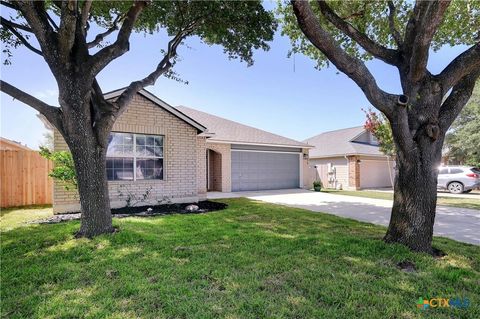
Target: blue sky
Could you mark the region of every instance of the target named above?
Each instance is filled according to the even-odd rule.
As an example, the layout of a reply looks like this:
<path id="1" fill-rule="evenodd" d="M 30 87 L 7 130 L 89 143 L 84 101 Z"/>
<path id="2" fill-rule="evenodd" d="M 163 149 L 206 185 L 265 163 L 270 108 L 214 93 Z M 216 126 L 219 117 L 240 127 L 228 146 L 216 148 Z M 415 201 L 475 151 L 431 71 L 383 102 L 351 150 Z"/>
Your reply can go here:
<path id="1" fill-rule="evenodd" d="M 297 54 L 294 59 L 286 57 L 290 46 L 289 39 L 277 33 L 268 52 L 258 51 L 255 55 L 255 63 L 251 68 L 236 60 L 228 60 L 221 47 L 204 45 L 198 38 L 192 38 L 179 51 L 182 58 L 174 68 L 189 85 L 161 77 L 154 86 L 147 89 L 171 105 L 184 105 L 295 139 L 302 140 L 325 131 L 360 125 L 364 123 L 364 115 L 360 108 L 367 108 L 369 104 L 362 92 L 352 81 L 332 67 L 319 71 L 314 68 L 314 61 Z M 167 38 L 161 34 L 146 36 L 137 34 L 132 37 L 130 51 L 106 68 L 98 78 L 103 91 L 107 92 L 127 85 L 133 80 L 143 77 L 154 69 L 161 56 L 160 50 L 166 46 Z M 16 49 L 10 66 L 1 65 L 1 78 L 53 105 L 58 105 L 56 83 L 43 59 L 24 48 Z M 36 116 L 36 111 L 2 93 L 1 98 L 1 136 L 21 142 L 33 148 L 37 148 L 46 129 Z M 371 61 L 368 65 L 381 87 L 393 93 L 400 93 L 400 87 L 395 69 L 380 62 Z M 446 47 L 431 55 L 429 67 L 432 72 L 438 72 L 466 47 Z"/>

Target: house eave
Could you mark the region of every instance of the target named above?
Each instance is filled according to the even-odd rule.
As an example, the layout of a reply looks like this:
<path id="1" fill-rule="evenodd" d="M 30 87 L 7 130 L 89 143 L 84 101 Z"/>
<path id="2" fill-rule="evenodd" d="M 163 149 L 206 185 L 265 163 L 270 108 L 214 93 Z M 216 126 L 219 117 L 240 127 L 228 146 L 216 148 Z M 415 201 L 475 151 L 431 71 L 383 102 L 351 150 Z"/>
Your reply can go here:
<path id="1" fill-rule="evenodd" d="M 303 148 L 310 149 L 315 147 L 308 145 L 288 145 L 284 144 L 266 143 L 260 143 L 250 142 L 238 141 L 224 140 L 212 138 L 211 138 L 207 140 L 207 143 L 231 144 L 251 145 L 258 146 L 278 147 L 293 148 Z"/>
<path id="2" fill-rule="evenodd" d="M 355 156 L 360 156 L 379 157 L 390 157 L 390 156 L 382 154 L 376 154 L 358 153 L 343 153 L 341 154 L 333 154 L 318 156 L 309 156 L 310 159 L 319 159 L 336 157 Z"/>
<path id="3" fill-rule="evenodd" d="M 206 132 L 207 128 L 202 125 L 182 112 L 160 99 L 153 94 L 142 88 L 138 93 L 155 104 L 161 107 L 167 111 L 185 122 L 195 128 L 196 128 L 199 134 Z M 105 99 L 112 99 L 117 97 L 121 95 L 126 88 L 122 88 L 111 92 L 105 93 L 104 96 Z"/>

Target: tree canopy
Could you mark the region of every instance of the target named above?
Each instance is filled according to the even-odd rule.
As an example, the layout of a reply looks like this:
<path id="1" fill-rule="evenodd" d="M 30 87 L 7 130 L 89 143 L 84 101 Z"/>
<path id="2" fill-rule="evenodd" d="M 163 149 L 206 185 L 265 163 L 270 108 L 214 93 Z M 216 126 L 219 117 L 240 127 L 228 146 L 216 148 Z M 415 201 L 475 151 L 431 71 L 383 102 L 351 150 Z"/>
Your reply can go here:
<path id="1" fill-rule="evenodd" d="M 349 54 L 363 60 L 371 60 L 378 52 L 384 55 L 381 59 L 388 63 L 392 62 L 394 54 L 393 49 L 397 48 L 403 41 L 403 36 L 410 26 L 409 21 L 415 5 L 414 1 L 400 0 L 382 0 L 346 1 L 336 0 L 334 1 L 318 1 L 318 5 L 311 6 L 323 28 L 330 33 L 335 41 Z M 431 43 L 431 50 L 436 51 L 444 45 L 472 45 L 478 42 L 480 35 L 480 1 L 453 1 L 448 7 L 441 23 L 433 36 Z M 284 1 L 278 8 L 282 24 L 282 34 L 286 35 L 291 39 L 292 47 L 291 52 L 304 54 L 316 61 L 319 68 L 329 65 L 329 59 L 311 43 L 298 26 L 296 17 L 288 2 Z"/>
<path id="2" fill-rule="evenodd" d="M 112 46 L 129 39 L 121 35 L 129 36 L 128 30 L 151 34 L 163 29 L 172 37 L 176 36 L 182 31 L 190 36 L 198 36 L 206 43 L 210 45 L 216 44 L 222 46 L 230 58 L 239 58 L 249 64 L 253 64 L 253 49 L 269 49 L 268 42 L 272 40 L 276 24 L 272 13 L 265 10 L 259 1 L 137 1 L 137 6 L 143 9 L 133 11 L 132 1 L 67 1 L 72 15 L 81 12 L 85 13 L 83 17 L 87 33 L 94 25 L 105 30 L 100 33 L 87 35 L 88 48 L 97 51 L 111 52 Z M 12 48 L 24 45 L 40 54 L 41 48 L 35 47 L 36 41 L 30 41 L 36 34 L 34 29 L 25 20 L 24 14 L 18 14 L 17 10 L 21 7 L 19 1 L 1 1 L 5 13 L 2 17 L 0 36 L 8 57 L 12 54 Z M 68 36 L 73 37 L 74 26 L 70 25 L 68 31 L 66 19 L 59 21 L 66 14 L 65 2 L 51 1 L 37 1 L 34 12 L 46 17 L 49 22 L 46 26 L 51 32 L 52 38 L 47 40 L 57 42 Z M 116 31 L 120 31 L 115 42 L 109 45 L 105 40 Z M 127 23 L 133 21 L 133 26 Z M 134 13 L 139 15 L 134 17 Z"/>

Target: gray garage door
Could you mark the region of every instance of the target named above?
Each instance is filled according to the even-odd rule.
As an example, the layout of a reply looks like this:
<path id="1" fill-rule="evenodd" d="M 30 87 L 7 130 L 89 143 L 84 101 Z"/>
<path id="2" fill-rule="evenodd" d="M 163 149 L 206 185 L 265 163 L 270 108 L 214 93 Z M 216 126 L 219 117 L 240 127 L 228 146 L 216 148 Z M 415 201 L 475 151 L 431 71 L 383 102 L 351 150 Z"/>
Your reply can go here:
<path id="1" fill-rule="evenodd" d="M 299 154 L 295 153 L 277 153 L 259 152 L 237 151 L 232 151 L 232 165 L 231 169 L 232 175 L 232 191 L 241 191 L 264 190 L 277 189 L 298 188 L 300 172 L 299 163 Z"/>

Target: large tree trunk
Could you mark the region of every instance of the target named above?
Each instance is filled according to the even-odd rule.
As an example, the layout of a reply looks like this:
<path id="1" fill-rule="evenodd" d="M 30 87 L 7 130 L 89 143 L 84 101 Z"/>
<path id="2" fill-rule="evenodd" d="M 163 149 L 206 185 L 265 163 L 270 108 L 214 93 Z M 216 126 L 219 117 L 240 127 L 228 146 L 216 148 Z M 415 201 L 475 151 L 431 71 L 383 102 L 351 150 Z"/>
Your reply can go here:
<path id="1" fill-rule="evenodd" d="M 83 94 L 76 91 L 67 94 L 71 111 L 68 117 L 64 118 L 65 129 L 66 133 L 64 137 L 72 154 L 75 166 L 77 180 L 78 192 L 80 197 L 81 211 L 81 226 L 77 236 L 90 238 L 101 234 L 113 232 L 111 209 L 110 204 L 106 171 L 106 155 L 107 141 L 111 125 L 101 125 L 99 121 L 95 121 L 94 116 L 91 115 L 94 106 L 89 93 Z M 77 99 L 72 97 L 77 95 Z"/>
<path id="2" fill-rule="evenodd" d="M 432 245 L 433 229 L 436 211 L 438 167 L 441 161 L 441 153 L 445 132 L 440 132 L 435 115 L 430 113 L 411 119 L 410 127 L 414 136 L 412 149 L 407 154 L 397 143 L 403 136 L 397 136 L 393 129 L 393 136 L 397 145 L 396 150 L 396 171 L 394 193 L 394 199 L 389 226 L 384 241 L 391 243 L 399 243 L 405 245 L 414 251 L 433 253 Z M 435 110 L 435 108 L 427 108 L 423 107 L 422 110 Z M 392 126 L 399 125 L 393 121 Z M 423 116 L 423 121 L 420 120 Z"/>
<path id="3" fill-rule="evenodd" d="M 71 149 L 75 164 L 81 207 L 81 225 L 78 236 L 86 237 L 90 238 L 101 234 L 113 232 L 112 219 L 107 181 L 106 172 L 106 152 L 104 148 L 94 143 L 82 142 L 78 143 Z M 92 139 L 86 139 L 87 141 Z"/>
<path id="4" fill-rule="evenodd" d="M 436 168 L 433 163 L 411 162 L 403 161 L 400 156 L 397 160 L 397 171 L 395 180 L 394 197 L 394 201 L 392 209 L 390 222 L 385 239 L 386 242 L 403 244 L 415 251 L 432 253 L 432 245 L 433 227 L 435 218 L 437 194 L 437 173 Z"/>

